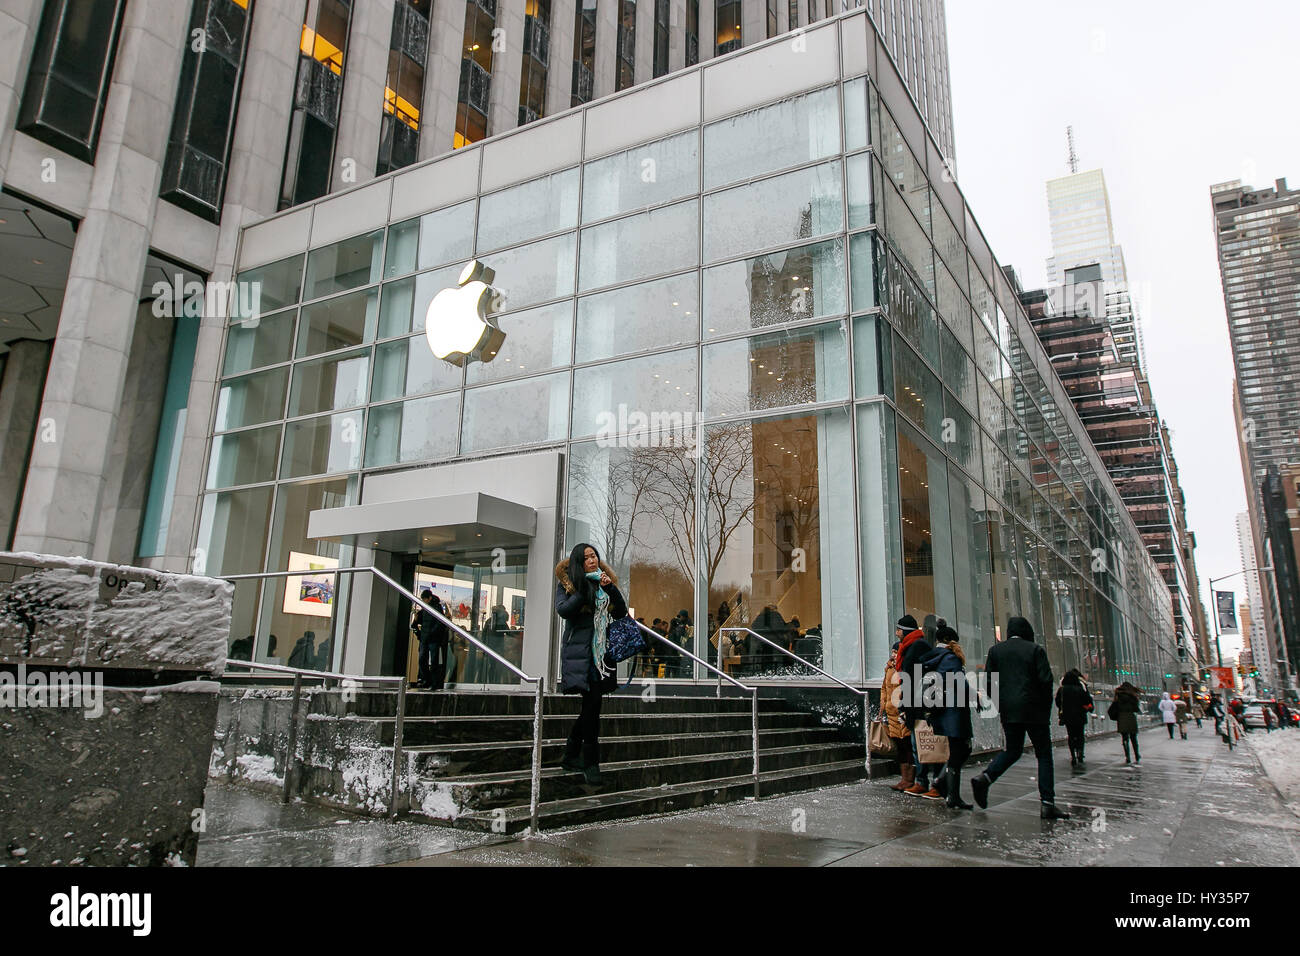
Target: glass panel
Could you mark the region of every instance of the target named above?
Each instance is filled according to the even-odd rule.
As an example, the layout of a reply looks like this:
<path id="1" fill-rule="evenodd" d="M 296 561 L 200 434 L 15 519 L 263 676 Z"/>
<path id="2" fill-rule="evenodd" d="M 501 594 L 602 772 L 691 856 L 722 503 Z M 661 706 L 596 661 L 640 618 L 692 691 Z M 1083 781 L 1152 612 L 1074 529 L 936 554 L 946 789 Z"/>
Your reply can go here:
<path id="1" fill-rule="evenodd" d="M 704 304 L 707 337 L 842 313 L 846 311 L 843 238 L 712 267 L 704 271 Z"/>
<path id="2" fill-rule="evenodd" d="M 279 449 L 280 425 L 220 436 L 213 439 L 208 476 L 208 488 L 216 488 L 235 486 L 271 480 L 275 477 L 276 456 Z"/>
<path id="3" fill-rule="evenodd" d="M 714 417 L 848 398 L 847 351 L 847 323 L 842 321 L 820 326 L 758 336 L 705 346 L 704 354 L 704 415 Z"/>
<path id="4" fill-rule="evenodd" d="M 937 441 L 942 441 L 944 412 L 942 390 L 937 377 L 902 340 L 895 336 L 893 348 L 896 401 L 899 410 L 924 430 Z"/>
<path id="5" fill-rule="evenodd" d="M 373 289 L 338 297 L 301 308 L 297 352 L 299 357 L 332 351 L 372 340 L 376 330 L 379 300 L 378 289 Z"/>
<path id="6" fill-rule="evenodd" d="M 466 390 L 464 403 L 461 454 L 468 454 L 473 452 L 533 443 L 563 440 L 568 425 L 569 391 L 569 377 L 567 372 Z"/>
<path id="7" fill-rule="evenodd" d="M 370 467 L 398 463 L 447 459 L 456 456 L 459 428 L 460 394 L 451 394 L 374 407 L 370 411 L 369 430 L 366 447 L 366 466 Z"/>
<path id="8" fill-rule="evenodd" d="M 644 447 L 616 447 L 603 441 L 573 444 L 569 464 L 564 554 L 583 541 L 592 545 L 617 574 L 631 611 L 639 621 L 699 654 L 695 648 L 704 636 L 690 623 L 695 615 L 695 495 L 697 466 L 692 431 L 687 444 Z M 691 662 L 657 641 L 649 654 L 637 658 L 643 677 L 691 677 Z M 705 630 L 712 636 L 715 624 Z"/>
<path id="9" fill-rule="evenodd" d="M 517 310 L 548 300 L 573 294 L 574 276 L 575 234 L 568 234 L 539 242 L 482 257 L 484 263 L 494 269 L 498 278 L 494 285 L 506 295 L 502 308 Z M 417 322 L 420 329 L 424 327 L 423 313 L 417 301 Z"/>
<path id="10" fill-rule="evenodd" d="M 204 496 L 195 559 L 195 572 L 211 575 L 261 573 L 270 517 L 273 486 L 269 486 Z M 253 631 L 256 620 L 258 594 L 262 581 L 236 581 L 232 603 L 231 634 L 243 636 Z"/>
<path id="11" fill-rule="evenodd" d="M 628 353 L 692 342 L 698 339 L 699 283 L 698 272 L 684 274 L 578 299 L 578 339 L 577 362 L 586 362 Z"/>
<path id="12" fill-rule="evenodd" d="M 379 345 L 376 349 L 371 401 L 375 401 L 458 388 L 462 379 L 461 369 L 433 356 L 424 334 L 413 337 Z"/>
<path id="13" fill-rule="evenodd" d="M 848 158 L 846 162 L 848 187 L 849 228 L 853 229 L 873 225 L 876 221 L 875 198 L 875 184 L 876 170 L 870 153 L 863 153 Z"/>
<path id="14" fill-rule="evenodd" d="M 894 621 L 902 614 L 897 610 L 903 606 L 901 540 L 898 494 L 898 470 L 895 449 L 895 415 L 887 405 L 876 403 L 858 406 L 858 479 L 862 604 L 865 641 L 866 674 L 870 679 L 882 675 L 891 650 Z"/>
<path id="15" fill-rule="evenodd" d="M 584 223 L 667 202 L 698 191 L 699 183 L 698 154 L 698 131 L 692 131 L 647 144 L 585 164 L 582 201 Z"/>
<path id="16" fill-rule="evenodd" d="M 934 311 L 928 300 L 922 295 L 910 276 L 901 266 L 896 256 L 889 255 L 887 259 L 887 286 L 889 293 L 886 308 L 895 325 L 908 341 L 912 343 L 931 364 L 937 367 L 940 363 L 939 346 L 939 327 Z"/>
<path id="17" fill-rule="evenodd" d="M 414 271 L 468 258 L 472 254 L 475 208 L 474 200 L 466 202 L 391 226 L 389 230 L 385 278 L 400 276 Z"/>
<path id="18" fill-rule="evenodd" d="M 969 347 L 970 339 L 970 308 L 965 298 L 959 290 L 949 271 L 944 266 L 937 266 L 935 270 L 936 282 L 936 301 L 938 310 L 943 322 L 957 334 L 963 343 Z"/>
<path id="19" fill-rule="evenodd" d="M 947 454 L 974 476 L 982 477 L 982 463 L 980 441 L 980 430 L 968 412 L 945 389 L 944 398 L 946 416 L 941 437 Z"/>
<path id="20" fill-rule="evenodd" d="M 334 646 L 339 626 L 347 612 L 348 576 L 316 575 L 267 580 L 262 597 L 261 633 L 257 642 L 256 660 L 322 670 L 335 670 Z M 355 477 L 279 485 L 268 559 L 269 570 L 325 570 L 351 564 L 352 547 L 308 538 L 307 527 L 311 511 L 356 504 L 359 479 Z"/>
<path id="21" fill-rule="evenodd" d="M 921 164 L 915 158 L 887 109 L 881 108 L 878 113 L 881 126 L 879 144 L 874 151 L 883 167 L 886 182 L 895 188 L 882 191 L 889 197 L 896 198 L 901 195 L 919 223 L 921 232 L 927 236 L 930 231 L 930 192 L 928 182 Z"/>
<path id="22" fill-rule="evenodd" d="M 458 264 L 382 285 L 378 338 L 385 338 L 401 335 L 414 331 L 424 332 L 428 306 L 440 290 L 456 286 L 464 266 Z"/>
<path id="23" fill-rule="evenodd" d="M 903 422 L 898 422 L 898 456 L 905 609 L 920 622 L 931 615 L 951 620 L 956 617 L 956 599 L 953 576 L 950 518 L 947 485 L 947 464 L 942 455 Z"/>
<path id="24" fill-rule="evenodd" d="M 823 158 L 838 152 L 840 146 L 837 89 L 830 88 L 790 98 L 781 102 L 705 126 L 704 135 L 706 189 L 756 177 L 765 173 Z"/>
<path id="25" fill-rule="evenodd" d="M 214 430 L 218 432 L 262 423 L 283 417 L 285 392 L 288 375 L 287 367 L 271 371 L 224 381 L 220 389 Z"/>
<path id="26" fill-rule="evenodd" d="M 695 266 L 698 259 L 698 201 L 693 200 L 582 230 L 579 291 L 638 279 Z"/>
<path id="27" fill-rule="evenodd" d="M 493 381 L 569 365 L 571 360 L 573 331 L 573 304 L 568 300 L 531 310 L 498 316 L 497 325 L 507 336 L 501 350 L 490 363 L 478 362 L 469 363 L 466 368 L 466 380 L 470 384 Z"/>
<path id="28" fill-rule="evenodd" d="M 689 425 L 696 407 L 697 357 L 696 349 L 686 349 L 576 370 L 574 383 L 572 435 L 576 438 L 594 435 L 607 436 L 634 431 L 655 430 L 656 425 L 676 430 Z"/>
<path id="29" fill-rule="evenodd" d="M 363 404 L 367 401 L 370 360 L 369 349 L 323 360 L 295 364 L 289 404 L 289 417 L 335 409 L 348 408 Z"/>
<path id="30" fill-rule="evenodd" d="M 878 316 L 865 316 L 854 319 L 854 341 L 855 393 L 858 398 L 878 394 L 893 396 L 893 376 L 891 331 L 888 323 Z"/>
<path id="31" fill-rule="evenodd" d="M 285 478 L 357 470 L 360 466 L 363 425 L 363 412 L 351 412 L 286 424 L 285 444 L 280 477 Z"/>
<path id="32" fill-rule="evenodd" d="M 541 236 L 577 226 L 578 204 L 578 170 L 574 168 L 550 174 L 480 198 L 477 248 L 480 252 L 523 242 Z"/>
<path id="33" fill-rule="evenodd" d="M 802 239 L 813 238 L 844 230 L 844 215 L 840 164 L 839 160 L 706 196 L 704 218 L 704 260 L 711 261 Z"/>
<path id="34" fill-rule="evenodd" d="M 967 252 L 959 231 L 955 227 L 940 203 L 936 199 L 932 211 L 935 248 L 942 260 L 946 263 L 958 285 L 965 291 L 969 290 L 967 271 Z"/>
<path id="35" fill-rule="evenodd" d="M 852 483 L 843 479 L 852 472 L 852 446 L 848 410 L 836 409 L 811 415 L 707 426 L 702 451 L 702 493 L 705 511 L 699 584 L 710 608 L 725 601 L 739 622 L 844 680 L 860 679 L 859 626 Z M 724 641 L 724 669 L 738 674 L 769 677 L 806 676 L 790 658 L 749 635 L 737 635 Z"/>
<path id="36" fill-rule="evenodd" d="M 233 324 L 228 328 L 223 370 L 223 374 L 230 375 L 289 360 L 292 352 L 295 324 L 296 310 L 289 310 L 273 316 L 247 319 Z"/>
<path id="37" fill-rule="evenodd" d="M 992 565 L 988 536 L 987 501 L 979 484 L 949 466 L 949 490 L 956 590 L 956 620 L 949 623 L 958 629 L 966 655 L 969 669 L 976 669 L 986 658 L 988 649 L 994 644 L 992 595 Z"/>
<path id="38" fill-rule="evenodd" d="M 861 77 L 843 84 L 844 100 L 845 148 L 847 152 L 866 147 L 869 143 L 868 123 L 869 113 L 867 94 L 868 84 L 866 77 Z"/>
<path id="39" fill-rule="evenodd" d="M 850 237 L 851 280 L 852 286 L 851 302 L 854 311 L 861 311 L 882 305 L 885 299 L 884 246 L 876 233 L 858 233 Z"/>
<path id="40" fill-rule="evenodd" d="M 354 237 L 308 253 L 304 299 L 309 300 L 354 288 L 378 281 L 381 271 L 384 230 L 378 230 L 366 235 Z"/>
<path id="41" fill-rule="evenodd" d="M 236 289 L 232 296 L 230 313 L 233 318 L 245 318 L 274 311 L 285 306 L 297 303 L 301 289 L 303 261 L 304 256 L 300 254 L 276 262 L 240 272 L 236 278 Z"/>
<path id="42" fill-rule="evenodd" d="M 950 331 L 945 326 L 941 331 L 941 352 L 942 358 L 941 371 L 944 382 L 970 410 L 978 410 L 978 402 L 973 364 Z"/>

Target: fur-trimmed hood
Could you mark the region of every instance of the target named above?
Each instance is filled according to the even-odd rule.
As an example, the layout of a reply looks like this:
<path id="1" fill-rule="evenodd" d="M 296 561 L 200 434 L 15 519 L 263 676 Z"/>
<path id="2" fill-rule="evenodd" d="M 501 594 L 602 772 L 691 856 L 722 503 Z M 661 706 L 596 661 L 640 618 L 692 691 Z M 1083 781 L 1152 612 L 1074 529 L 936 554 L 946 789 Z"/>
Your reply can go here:
<path id="1" fill-rule="evenodd" d="M 564 588 L 566 592 L 570 594 L 574 593 L 575 589 L 568 573 L 569 559 L 566 557 L 557 563 L 554 572 L 556 579 Z M 599 563 L 599 569 L 609 576 L 613 584 L 618 585 L 618 578 L 614 571 L 602 559 Z"/>

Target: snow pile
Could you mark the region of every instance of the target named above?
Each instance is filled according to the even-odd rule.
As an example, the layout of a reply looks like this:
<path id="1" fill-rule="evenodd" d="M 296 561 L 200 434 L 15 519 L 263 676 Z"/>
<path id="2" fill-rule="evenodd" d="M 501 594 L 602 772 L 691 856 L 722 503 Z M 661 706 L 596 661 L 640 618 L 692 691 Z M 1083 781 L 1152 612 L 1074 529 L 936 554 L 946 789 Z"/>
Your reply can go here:
<path id="1" fill-rule="evenodd" d="M 1243 739 L 1260 760 L 1266 773 L 1294 812 L 1300 813 L 1300 733 L 1292 730 L 1280 730 L 1272 733 L 1254 731 Z"/>
<path id="2" fill-rule="evenodd" d="M 275 774 L 275 757 L 268 755 L 262 755 L 245 753 L 238 756 L 234 762 L 234 777 L 253 783 L 262 783 L 283 786 L 284 781 L 282 776 Z"/>
<path id="3" fill-rule="evenodd" d="M 425 784 L 424 792 L 420 795 L 419 812 L 431 818 L 451 821 L 457 819 L 460 814 L 460 808 L 455 799 L 450 786 L 438 783 Z"/>
<path id="4" fill-rule="evenodd" d="M 344 794 L 349 798 L 348 802 L 374 814 L 388 812 L 392 791 L 393 751 L 368 749 L 350 750 L 339 762 L 338 771 L 341 776 Z"/>

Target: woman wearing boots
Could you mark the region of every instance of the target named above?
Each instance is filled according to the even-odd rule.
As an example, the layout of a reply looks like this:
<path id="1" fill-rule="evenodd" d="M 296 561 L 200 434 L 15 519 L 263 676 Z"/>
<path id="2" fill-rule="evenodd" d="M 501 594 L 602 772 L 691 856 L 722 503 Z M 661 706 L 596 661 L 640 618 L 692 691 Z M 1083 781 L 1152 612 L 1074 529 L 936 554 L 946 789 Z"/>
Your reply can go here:
<path id="1" fill-rule="evenodd" d="M 910 732 L 903 720 L 899 707 L 901 695 L 900 679 L 897 675 L 896 664 L 896 655 L 899 644 L 896 640 L 891 649 L 882 682 L 881 703 L 887 719 L 887 733 L 894 741 L 897 748 L 897 757 L 900 765 L 901 779 L 890 788 L 901 793 L 915 783 L 915 767 L 913 762 Z"/>
<path id="2" fill-rule="evenodd" d="M 1139 694 L 1138 689 L 1126 681 L 1116 688 L 1113 701 L 1108 709 L 1108 717 L 1116 722 L 1122 740 L 1126 764 L 1133 762 L 1140 766 L 1140 753 L 1137 736 L 1138 732 L 1137 715 L 1140 711 Z M 1131 761 L 1130 756 L 1130 742 L 1132 748 Z"/>
<path id="3" fill-rule="evenodd" d="M 1084 760 L 1084 731 L 1088 713 L 1093 707 L 1090 695 L 1084 687 L 1080 672 L 1075 668 L 1065 674 L 1055 697 L 1060 723 L 1066 727 L 1072 767 L 1082 767 Z"/>
<path id="4" fill-rule="evenodd" d="M 942 623 L 935 631 L 935 649 L 922 662 L 924 672 L 936 674 L 943 690 L 943 706 L 931 709 L 928 716 L 935 733 L 948 738 L 949 758 L 942 772 L 935 777 L 934 786 L 937 795 L 945 799 L 951 809 L 972 809 L 972 805 L 963 801 L 960 796 L 961 768 L 972 752 L 973 725 L 971 715 L 971 691 L 965 677 L 965 657 L 956 631 Z"/>
<path id="5" fill-rule="evenodd" d="M 627 616 L 627 607 L 612 570 L 604 564 L 593 546 L 583 543 L 574 547 L 568 560 L 559 562 L 554 571 L 557 581 L 555 600 L 556 611 L 565 621 L 561 659 L 561 691 L 567 694 L 582 694 L 581 710 L 568 739 L 561 767 L 572 772 L 583 772 L 589 784 L 600 785 L 598 733 L 602 694 L 612 692 L 617 686 L 616 669 L 605 660 L 607 630 L 611 620 Z"/>

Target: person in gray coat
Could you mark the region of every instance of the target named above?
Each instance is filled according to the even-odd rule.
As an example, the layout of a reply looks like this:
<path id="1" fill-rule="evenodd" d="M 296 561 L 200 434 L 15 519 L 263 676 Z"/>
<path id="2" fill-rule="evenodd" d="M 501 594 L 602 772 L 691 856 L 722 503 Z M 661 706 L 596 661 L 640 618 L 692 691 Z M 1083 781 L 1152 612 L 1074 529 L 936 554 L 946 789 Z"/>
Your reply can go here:
<path id="1" fill-rule="evenodd" d="M 994 645 L 988 652 L 985 669 L 990 682 L 996 679 L 996 698 L 1004 733 L 1005 745 L 986 770 L 971 781 L 976 803 L 986 809 L 989 788 L 1023 753 L 1025 735 L 1029 737 L 1037 758 L 1041 818 L 1050 820 L 1068 819 L 1069 815 L 1055 806 L 1053 754 L 1049 727 L 1054 681 L 1046 651 L 1034 642 L 1034 631 L 1029 621 L 1022 617 L 1011 617 L 1008 623 L 1008 640 Z"/>

